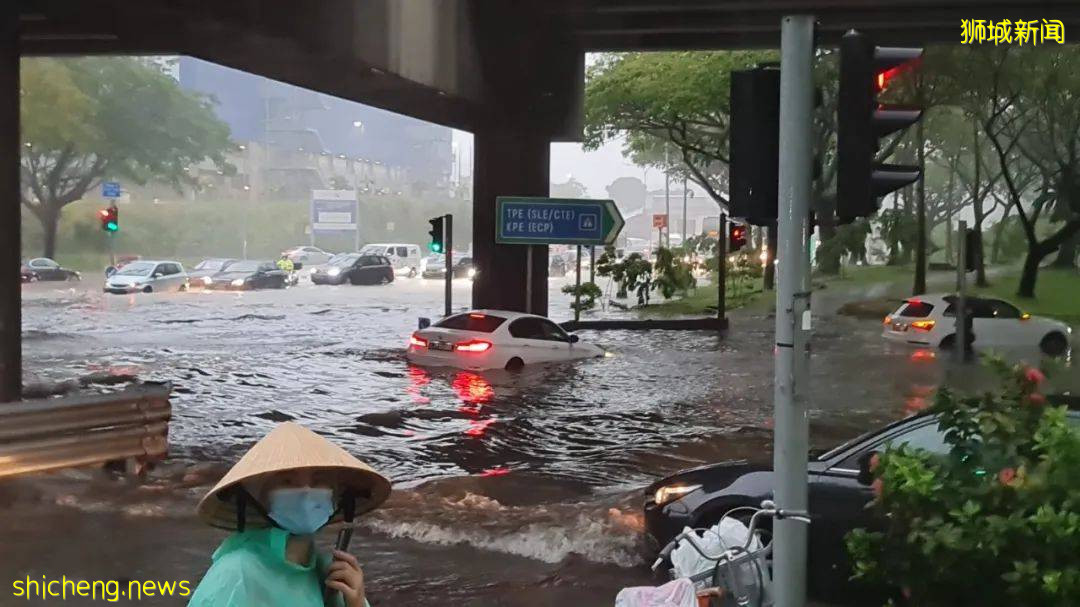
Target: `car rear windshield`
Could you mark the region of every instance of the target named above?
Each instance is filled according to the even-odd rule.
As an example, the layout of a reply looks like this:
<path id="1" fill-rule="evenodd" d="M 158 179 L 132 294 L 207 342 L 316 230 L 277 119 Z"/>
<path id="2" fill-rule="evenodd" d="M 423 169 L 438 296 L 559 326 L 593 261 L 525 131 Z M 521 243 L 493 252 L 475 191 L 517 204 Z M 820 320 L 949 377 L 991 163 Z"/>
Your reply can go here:
<path id="1" fill-rule="evenodd" d="M 505 322 L 506 318 L 498 316 L 479 314 L 462 314 L 449 317 L 435 324 L 434 326 L 444 328 L 489 333 L 493 331 Z"/>
<path id="2" fill-rule="evenodd" d="M 928 317 L 934 308 L 932 304 L 920 301 L 907 301 L 904 306 L 901 307 L 897 314 L 898 316 L 905 317 Z"/>

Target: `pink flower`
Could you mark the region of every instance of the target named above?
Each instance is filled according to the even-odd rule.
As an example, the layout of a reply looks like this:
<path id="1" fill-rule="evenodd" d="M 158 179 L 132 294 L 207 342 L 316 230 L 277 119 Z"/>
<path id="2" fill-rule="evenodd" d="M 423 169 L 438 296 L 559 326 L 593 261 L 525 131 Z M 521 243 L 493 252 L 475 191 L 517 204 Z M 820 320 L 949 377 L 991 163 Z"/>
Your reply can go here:
<path id="1" fill-rule="evenodd" d="M 1038 384 L 1045 380 L 1045 376 L 1039 369 L 1032 367 L 1028 367 L 1024 373 L 1024 379 L 1031 384 Z"/>
<path id="2" fill-rule="evenodd" d="M 877 452 L 871 455 L 868 463 L 868 467 L 871 472 L 873 472 L 879 467 L 880 463 L 880 456 Z"/>
<path id="3" fill-rule="evenodd" d="M 1046 403 L 1046 399 L 1044 395 L 1037 392 L 1033 392 L 1027 396 L 1027 401 L 1030 405 L 1038 407 L 1043 405 Z"/>
<path id="4" fill-rule="evenodd" d="M 883 482 L 881 478 L 875 479 L 871 485 L 871 488 L 875 498 L 881 498 L 883 491 Z"/>
<path id="5" fill-rule="evenodd" d="M 999 471 L 998 478 L 999 482 L 1003 485 L 1007 486 L 1011 484 L 1016 476 L 1016 470 L 1010 467 L 1008 468 L 1004 468 Z"/>

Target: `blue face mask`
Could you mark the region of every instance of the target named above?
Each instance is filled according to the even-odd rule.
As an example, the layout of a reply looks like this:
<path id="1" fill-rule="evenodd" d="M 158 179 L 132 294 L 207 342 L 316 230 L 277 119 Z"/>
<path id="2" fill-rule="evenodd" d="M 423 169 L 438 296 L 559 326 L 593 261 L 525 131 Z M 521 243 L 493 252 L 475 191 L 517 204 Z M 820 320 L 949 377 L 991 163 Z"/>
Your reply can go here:
<path id="1" fill-rule="evenodd" d="M 295 535 L 311 535 L 327 523 L 334 511 L 332 489 L 302 487 L 300 488 L 281 488 L 270 491 L 268 513 L 271 519 L 284 529 Z"/>

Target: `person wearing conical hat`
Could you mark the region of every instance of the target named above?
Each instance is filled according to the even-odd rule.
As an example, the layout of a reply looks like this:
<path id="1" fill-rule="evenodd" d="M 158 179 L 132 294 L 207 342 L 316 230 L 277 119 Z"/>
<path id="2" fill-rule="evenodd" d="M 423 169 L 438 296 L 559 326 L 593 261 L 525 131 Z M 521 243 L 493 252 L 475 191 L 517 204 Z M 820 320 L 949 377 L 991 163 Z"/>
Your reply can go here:
<path id="1" fill-rule="evenodd" d="M 390 481 L 339 447 L 296 423 L 282 423 L 254 445 L 198 504 L 197 514 L 211 526 L 234 531 L 213 554 L 212 564 L 192 596 L 188 607 L 367 607 L 362 571 L 355 557 L 339 549 L 330 554 L 316 553 L 313 538 L 318 530 L 333 522 L 352 524 L 353 517 L 378 507 L 390 495 Z"/>

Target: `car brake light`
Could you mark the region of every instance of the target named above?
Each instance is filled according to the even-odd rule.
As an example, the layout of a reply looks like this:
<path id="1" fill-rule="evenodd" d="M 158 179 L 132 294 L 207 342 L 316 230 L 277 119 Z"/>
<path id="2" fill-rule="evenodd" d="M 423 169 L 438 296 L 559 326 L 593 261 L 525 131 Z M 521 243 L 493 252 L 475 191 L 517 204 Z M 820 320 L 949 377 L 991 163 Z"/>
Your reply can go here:
<path id="1" fill-rule="evenodd" d="M 486 316 L 484 314 L 478 313 L 471 313 L 469 314 L 470 318 L 479 319 L 484 319 Z"/>
<path id="2" fill-rule="evenodd" d="M 410 338 L 410 346 L 414 347 L 423 348 L 427 348 L 429 343 L 427 339 L 420 337 L 413 333 Z"/>
<path id="3" fill-rule="evenodd" d="M 472 352 L 476 353 L 480 352 L 484 352 L 492 348 L 492 344 L 490 342 L 481 340 L 469 340 L 471 341 L 460 342 L 454 345 L 454 350 L 460 352 Z"/>
<path id="4" fill-rule="evenodd" d="M 914 329 L 924 331 L 928 331 L 932 330 L 936 323 L 934 320 L 921 320 L 912 322 L 910 326 Z"/>

